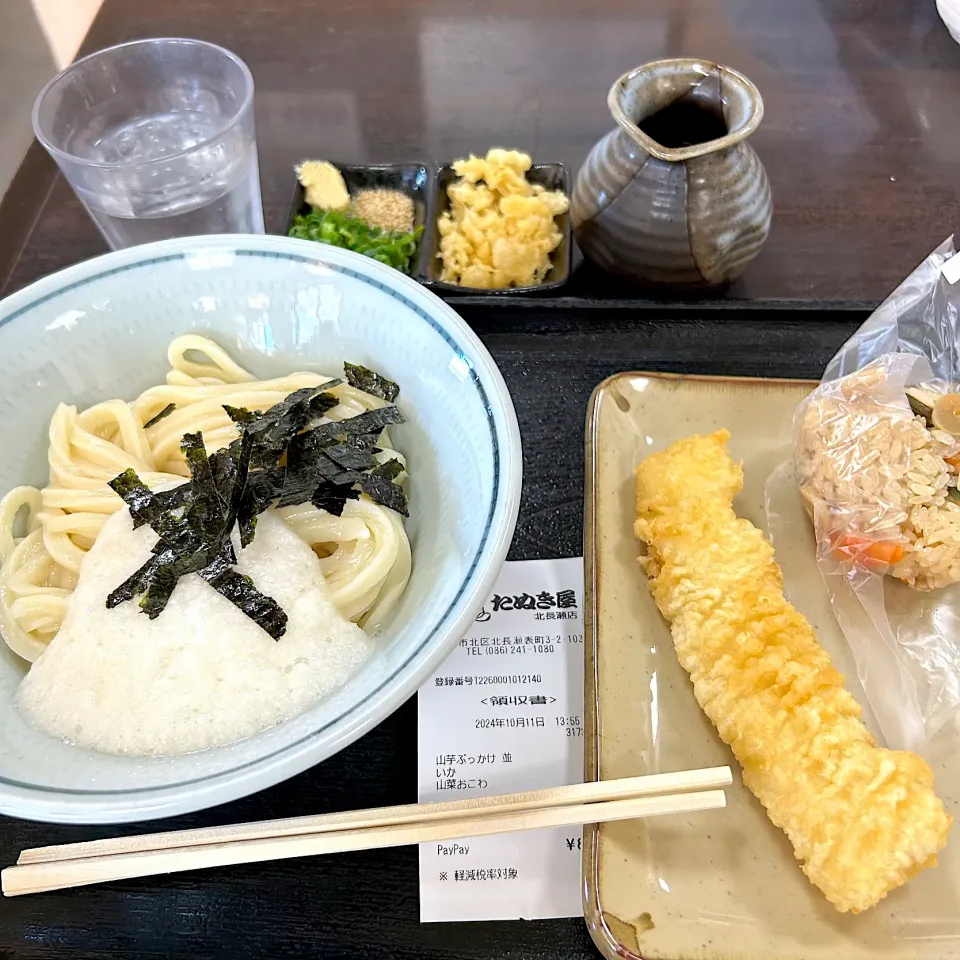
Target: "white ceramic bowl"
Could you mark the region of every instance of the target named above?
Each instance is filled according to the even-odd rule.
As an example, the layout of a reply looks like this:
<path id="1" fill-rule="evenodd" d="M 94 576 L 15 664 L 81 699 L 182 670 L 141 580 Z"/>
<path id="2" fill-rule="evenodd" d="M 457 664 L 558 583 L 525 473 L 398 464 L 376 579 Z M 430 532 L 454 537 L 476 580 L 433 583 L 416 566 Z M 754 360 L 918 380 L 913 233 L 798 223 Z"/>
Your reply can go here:
<path id="1" fill-rule="evenodd" d="M 937 8 L 940 15 L 952 37 L 960 44 L 960 0 L 937 0 Z"/>
<path id="2" fill-rule="evenodd" d="M 402 385 L 399 403 L 408 420 L 392 437 L 411 466 L 409 533 L 414 557 L 410 584 L 375 656 L 347 684 L 307 712 L 267 732 L 230 746 L 179 757 L 133 760 L 88 752 L 40 734 L 24 724 L 11 701 L 27 665 L 4 647 L 0 655 L 0 812 L 25 818 L 64 822 L 102 823 L 142 820 L 203 808 L 254 792 L 313 766 L 355 740 L 410 697 L 463 635 L 492 587 L 513 535 L 521 487 L 521 443 L 511 400 L 497 368 L 480 341 L 449 306 L 415 282 L 370 259 L 337 249 L 280 237 L 217 236 L 166 241 L 108 254 L 47 277 L 0 303 L 0 492 L 25 482 L 45 482 L 48 420 L 58 401 L 84 406 L 111 397 L 131 398 L 164 378 L 168 341 L 185 331 L 209 334 L 245 366 L 264 377 L 298 369 L 338 372 L 344 359 L 371 366 Z"/>

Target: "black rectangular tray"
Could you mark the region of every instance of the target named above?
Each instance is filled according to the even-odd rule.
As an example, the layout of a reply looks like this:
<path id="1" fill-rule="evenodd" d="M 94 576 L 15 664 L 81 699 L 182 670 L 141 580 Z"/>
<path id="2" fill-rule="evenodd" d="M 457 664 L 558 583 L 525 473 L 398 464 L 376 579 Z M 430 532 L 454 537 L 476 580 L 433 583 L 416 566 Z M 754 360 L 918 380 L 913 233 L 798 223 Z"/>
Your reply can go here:
<path id="1" fill-rule="evenodd" d="M 435 168 L 430 163 L 413 162 L 373 165 L 336 164 L 351 195 L 359 190 L 380 188 L 394 190 L 407 195 L 414 201 L 414 227 L 424 227 L 424 232 L 411 265 L 411 276 L 426 275 L 433 252 L 424 241 L 430 225 L 435 223 L 437 214 L 435 210 Z M 305 201 L 303 187 L 294 174 L 294 188 L 291 206 L 284 230 L 285 236 L 297 214 L 309 212 L 311 208 Z"/>
<path id="2" fill-rule="evenodd" d="M 403 191 L 414 199 L 416 226 L 426 226 L 411 268 L 411 276 L 460 311 L 475 316 L 490 310 L 512 316 L 526 316 L 546 310 L 577 310 L 598 318 L 605 311 L 623 312 L 638 311 L 638 316 L 648 316 L 650 311 L 689 311 L 706 310 L 732 316 L 744 311 L 756 317 L 769 310 L 772 319 L 792 313 L 808 320 L 854 312 L 865 317 L 879 305 L 878 301 L 845 300 L 812 302 L 796 300 L 748 299 L 739 281 L 722 288 L 700 291 L 672 291 L 659 288 L 640 288 L 609 274 L 584 259 L 570 230 L 568 213 L 563 219 L 564 242 L 554 254 L 554 262 L 566 266 L 566 271 L 555 268 L 543 286 L 521 290 L 474 292 L 436 281 L 435 258 L 437 241 L 435 221 L 447 204 L 437 199 L 449 180 L 448 167 L 426 162 L 373 165 L 337 165 L 351 191 L 371 187 L 387 187 Z M 552 189 L 559 187 L 569 193 L 569 179 L 560 164 L 535 164 L 533 170 L 543 169 L 536 179 Z M 302 187 L 295 177 L 292 201 L 284 227 L 285 236 L 296 214 L 308 211 Z"/>

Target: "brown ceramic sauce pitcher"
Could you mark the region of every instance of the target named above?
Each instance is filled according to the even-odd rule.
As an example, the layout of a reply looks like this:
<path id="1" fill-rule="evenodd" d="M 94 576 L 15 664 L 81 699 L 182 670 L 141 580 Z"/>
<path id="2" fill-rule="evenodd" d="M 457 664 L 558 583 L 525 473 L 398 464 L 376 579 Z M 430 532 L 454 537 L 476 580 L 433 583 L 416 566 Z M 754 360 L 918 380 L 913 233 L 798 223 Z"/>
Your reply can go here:
<path id="1" fill-rule="evenodd" d="M 754 83 L 732 69 L 702 60 L 676 59 L 653 62 L 629 71 L 614 83 L 608 96 L 608 107 L 618 126 L 593 147 L 575 181 L 570 215 L 582 253 L 604 269 L 638 283 L 687 287 L 719 286 L 738 276 L 759 252 L 770 230 L 772 203 L 768 179 L 759 158 L 745 140 L 757 129 L 763 115 L 763 101 Z"/>

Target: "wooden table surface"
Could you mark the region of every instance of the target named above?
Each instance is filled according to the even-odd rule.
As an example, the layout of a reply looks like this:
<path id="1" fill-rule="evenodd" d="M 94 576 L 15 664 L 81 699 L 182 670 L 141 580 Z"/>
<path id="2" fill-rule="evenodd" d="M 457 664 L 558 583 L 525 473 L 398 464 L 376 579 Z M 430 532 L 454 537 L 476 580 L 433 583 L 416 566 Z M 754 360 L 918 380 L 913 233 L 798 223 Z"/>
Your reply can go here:
<path id="1" fill-rule="evenodd" d="M 330 0 L 107 0 L 86 44 L 86 51 L 145 35 L 188 35 L 216 41 L 244 56 L 256 75 L 258 135 L 267 230 L 281 230 L 292 188 L 290 165 L 310 154 L 348 161 L 451 157 L 496 144 L 524 147 L 541 160 L 562 160 L 575 170 L 594 141 L 612 125 L 604 107 L 606 88 L 619 73 L 640 62 L 673 54 L 716 58 L 748 73 L 765 95 L 768 115 L 753 141 L 769 172 L 776 203 L 774 232 L 764 253 L 730 291 L 728 309 L 602 309 L 549 302 L 463 309 L 501 367 L 517 407 L 524 447 L 525 488 L 511 559 L 570 556 L 582 550 L 583 417 L 590 391 L 600 379 L 623 368 L 814 377 L 864 314 L 823 307 L 877 302 L 954 228 L 960 179 L 960 51 L 940 24 L 930 0 Z M 0 958 L 127 960 L 134 957 L 327 958 L 573 960 L 597 955 L 582 921 L 420 925 L 415 849 L 396 849 L 134 881 L 0 902 Z M 156 824 L 158 830 L 415 801 L 416 710 L 412 700 L 370 734 L 319 767 L 263 793 L 217 809 Z M 0 289 L 7 293 L 53 270 L 102 251 L 104 245 L 77 200 L 36 145 L 0 209 Z M 0 819 L 0 864 L 13 863 L 20 848 L 118 833 L 118 828 L 62 827 Z M 620 297 L 624 293 L 587 272 L 567 292 Z M 796 301 L 797 310 L 758 309 L 765 301 Z"/>
<path id="2" fill-rule="evenodd" d="M 773 231 L 765 250 L 727 295 L 737 300 L 878 301 L 957 225 L 960 208 L 960 122 L 960 49 L 939 20 L 933 0 L 335 0 L 106 0 L 83 52 L 145 36 L 190 35 L 229 46 L 249 63 L 257 80 L 256 109 L 267 230 L 281 232 L 292 192 L 291 165 L 306 156 L 323 155 L 342 162 L 453 158 L 497 144 L 523 147 L 540 160 L 562 160 L 575 172 L 593 143 L 613 125 L 605 106 L 607 88 L 620 73 L 646 60 L 679 55 L 712 58 L 736 67 L 757 82 L 766 102 L 766 117 L 752 140 L 769 173 L 775 202 Z M 0 211 L 0 291 L 9 292 L 49 272 L 105 249 L 96 229 L 36 144 Z M 570 292 L 611 293 L 618 287 L 589 274 L 576 280 Z"/>

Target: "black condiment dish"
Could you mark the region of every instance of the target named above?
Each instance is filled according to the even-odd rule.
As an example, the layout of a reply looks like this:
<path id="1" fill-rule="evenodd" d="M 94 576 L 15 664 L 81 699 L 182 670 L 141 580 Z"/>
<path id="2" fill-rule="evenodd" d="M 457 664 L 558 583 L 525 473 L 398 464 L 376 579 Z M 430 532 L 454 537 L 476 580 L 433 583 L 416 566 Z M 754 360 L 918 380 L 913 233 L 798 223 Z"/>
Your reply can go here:
<path id="1" fill-rule="evenodd" d="M 425 240 L 431 225 L 435 223 L 437 215 L 434 211 L 436 190 L 435 170 L 431 165 L 417 162 L 376 165 L 343 165 L 330 161 L 340 172 L 351 196 L 364 189 L 391 189 L 409 196 L 414 203 L 414 227 L 423 226 L 424 230 L 410 266 L 410 276 L 417 277 L 428 270 L 429 254 Z M 294 173 L 295 187 L 291 207 L 284 233 L 288 234 L 296 215 L 310 213 L 311 207 L 305 202 L 304 189 Z"/>
<path id="2" fill-rule="evenodd" d="M 497 289 L 475 288 L 440 281 L 442 265 L 438 256 L 440 239 L 436 221 L 450 207 L 447 187 L 459 178 L 449 163 L 439 167 L 436 177 L 435 201 L 433 214 L 428 221 L 421 243 L 420 253 L 414 278 L 440 295 L 487 296 L 497 297 L 534 294 L 558 289 L 566 283 L 571 273 L 573 243 L 569 211 L 554 219 L 562 236 L 561 243 L 551 255 L 551 269 L 541 284 Z M 525 176 L 530 183 L 542 185 L 549 191 L 559 190 L 570 198 L 569 177 L 562 163 L 541 163 L 533 165 Z"/>

